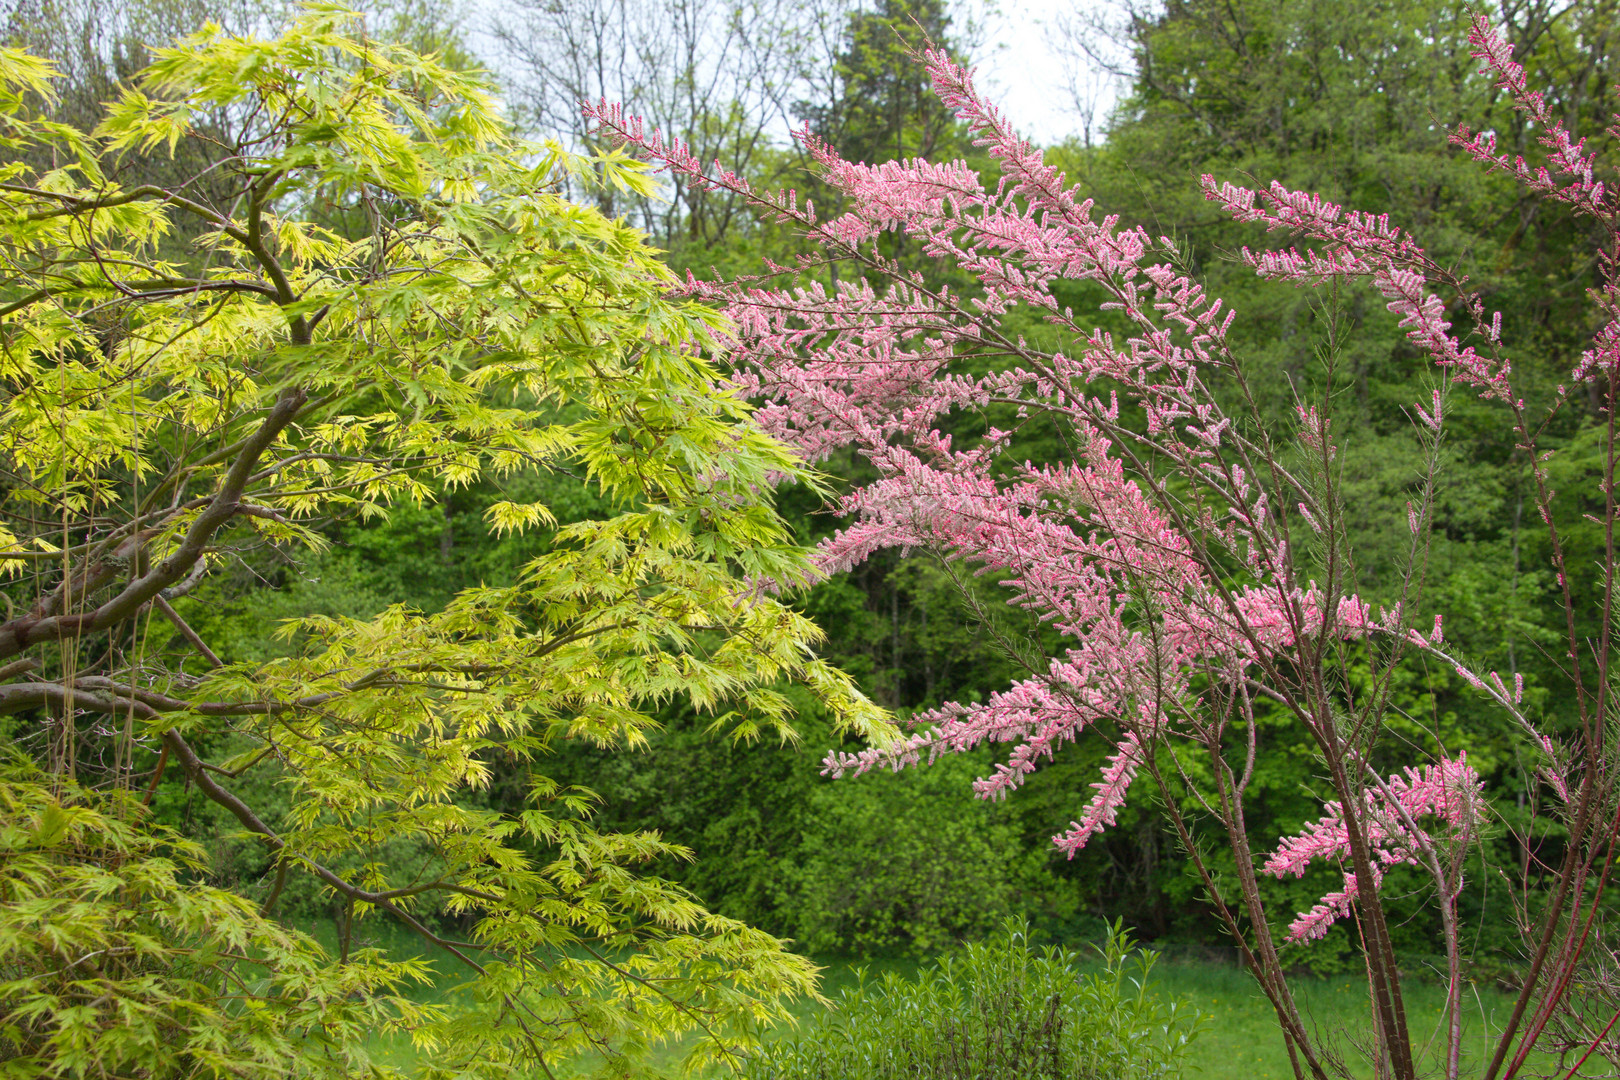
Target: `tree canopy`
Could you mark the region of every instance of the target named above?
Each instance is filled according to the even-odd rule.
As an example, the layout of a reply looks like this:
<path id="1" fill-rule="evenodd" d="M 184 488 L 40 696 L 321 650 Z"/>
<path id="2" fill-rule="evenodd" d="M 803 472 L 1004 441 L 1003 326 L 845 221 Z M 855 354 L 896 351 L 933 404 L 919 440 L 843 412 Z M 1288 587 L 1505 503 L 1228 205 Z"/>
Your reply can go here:
<path id="1" fill-rule="evenodd" d="M 16 48 L 0 51 L 0 425 L 1 709 L 6 727 L 0 913 L 6 1070 L 23 1076 L 351 1076 L 381 1070 L 359 1039 L 373 1027 L 404 1029 L 433 1052 L 433 1075 L 504 1075 L 588 1050 L 612 1074 L 661 1037 L 699 1027 L 694 1060 L 736 1054 L 788 996 L 813 992 L 813 967 L 770 936 L 718 915 L 637 866 L 672 849 L 654 833 L 593 829 L 590 791 L 548 780 L 541 761 L 563 739 L 616 748 L 642 744 L 658 707 L 679 700 L 733 738 L 791 737 L 795 700 L 869 732 L 884 722 L 844 676 L 813 657 L 814 627 L 758 583 L 803 581 L 808 565 L 766 495 L 773 477 L 801 475 L 792 454 L 757 430 L 704 358 L 719 317 L 663 293 L 669 276 L 636 232 L 562 196 L 562 182 L 593 174 L 641 192 L 647 177 L 616 154 L 589 160 L 514 137 L 482 79 L 368 35 L 354 11 L 314 4 L 272 40 L 208 29 L 166 50 L 117 96 L 94 131 L 48 118 L 53 66 Z M 345 520 L 376 520 L 478 482 L 506 489 L 486 510 L 489 530 L 527 539 L 517 576 L 464 589 L 435 611 L 394 604 L 372 619 L 293 612 L 283 656 L 247 658 L 205 632 L 233 581 L 273 590 Z M 203 854 L 150 805 L 166 770 L 216 806 L 266 854 L 264 879 L 211 882 Z M 405 992 L 431 961 L 395 961 L 354 945 L 354 923 L 371 915 L 405 925 L 467 979 L 454 1007 L 414 1005 Z M 277 920 L 278 903 L 293 878 L 313 880 L 348 913 L 335 953 Z M 208 148 L 207 164 L 173 183 L 139 183 L 142 162 L 181 144 Z M 497 769 L 526 789 L 521 809 L 502 813 L 482 794 Z M 558 511 L 549 495 L 584 486 L 606 513 Z"/>

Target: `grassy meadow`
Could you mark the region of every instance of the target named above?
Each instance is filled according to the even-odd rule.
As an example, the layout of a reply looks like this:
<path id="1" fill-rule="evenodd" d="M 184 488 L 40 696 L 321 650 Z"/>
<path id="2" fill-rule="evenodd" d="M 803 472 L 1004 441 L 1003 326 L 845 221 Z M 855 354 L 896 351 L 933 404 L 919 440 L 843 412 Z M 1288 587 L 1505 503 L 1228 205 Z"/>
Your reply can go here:
<path id="1" fill-rule="evenodd" d="M 1151 975 L 1159 994 L 1187 999 L 1205 1019 L 1186 1074 L 1189 1080 L 1291 1080 L 1292 1073 L 1271 1007 L 1249 976 L 1232 964 L 1206 959 L 1160 959 Z M 1370 1041 L 1365 981 L 1349 975 L 1332 977 L 1300 977 L 1293 983 L 1308 1021 L 1324 1032 L 1339 1033 L 1330 1041 L 1355 1077 L 1375 1077 L 1358 1048 Z M 1408 1016 L 1426 1065 L 1438 1070 L 1444 1040 L 1440 1025 L 1444 989 L 1436 982 L 1411 980 L 1404 987 Z M 1512 1005 L 1511 997 L 1494 988 L 1473 987 L 1468 991 L 1472 1004 L 1465 1022 L 1464 1074 L 1488 1052 L 1488 1037 Z M 863 962 L 839 958 L 823 960 L 822 995 L 835 1001 L 842 990 L 855 984 L 863 968 L 869 978 L 891 971 L 907 977 L 928 961 L 909 958 L 880 959 Z M 378 1037 L 372 1051 L 378 1059 L 403 1066 L 415 1061 L 416 1053 L 405 1036 Z M 800 1024 L 814 1019 L 824 1007 L 812 1001 L 799 1001 L 792 1009 Z M 415 951 L 414 943 L 391 935 L 373 943 L 404 955 Z M 429 1001 L 455 993 L 450 979 L 445 984 L 425 989 L 418 996 Z M 679 1057 L 679 1047 L 671 1047 L 663 1059 L 673 1072 Z M 453 972 L 448 963 L 435 964 L 441 972 Z"/>
<path id="2" fill-rule="evenodd" d="M 1208 1020 L 1196 1044 L 1188 1076 L 1216 1080 L 1291 1080 L 1293 1075 L 1271 1007 L 1250 976 L 1234 967 L 1210 962 L 1160 963 L 1154 970 L 1162 993 L 1188 998 Z M 1301 977 L 1293 983 L 1306 1019 L 1323 1032 L 1342 1032 L 1335 1042 L 1337 1053 L 1350 1064 L 1353 1076 L 1372 1078 L 1373 1072 L 1356 1046 L 1370 1043 L 1369 1007 L 1365 980 L 1347 976 L 1321 978 Z M 1413 981 L 1403 986 L 1409 1021 L 1426 1065 L 1438 1068 L 1445 1041 L 1439 1024 L 1443 1006 L 1443 987 L 1437 983 Z M 1474 1005 L 1465 1021 L 1464 1070 L 1488 1051 L 1488 1034 L 1512 1008 L 1512 998 L 1490 987 L 1470 990 Z"/>

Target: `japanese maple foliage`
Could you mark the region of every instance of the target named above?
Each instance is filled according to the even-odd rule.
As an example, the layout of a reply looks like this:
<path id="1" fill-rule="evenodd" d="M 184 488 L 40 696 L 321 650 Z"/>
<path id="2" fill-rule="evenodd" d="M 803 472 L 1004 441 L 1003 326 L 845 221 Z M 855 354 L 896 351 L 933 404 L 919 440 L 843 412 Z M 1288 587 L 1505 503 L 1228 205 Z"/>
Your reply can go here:
<path id="1" fill-rule="evenodd" d="M 1297 1075 L 1324 1077 L 1334 1068 L 1294 1003 L 1273 930 L 1287 918 L 1267 908 L 1256 874 L 1295 875 L 1317 860 L 1340 867 L 1344 884 L 1280 932 L 1307 941 L 1352 914 L 1365 954 L 1380 1057 L 1393 1077 L 1413 1078 L 1416 1068 L 1380 888 L 1389 867 L 1405 863 L 1428 874 L 1443 925 L 1449 972 L 1446 1076 L 1459 1075 L 1464 954 L 1456 919 L 1464 857 L 1489 815 L 1479 774 L 1433 730 L 1424 747 L 1380 740 L 1394 670 L 1418 651 L 1443 660 L 1509 715 L 1571 830 L 1549 901 L 1525 921 L 1526 983 L 1484 1075 L 1515 1074 L 1557 1013 L 1591 939 L 1614 843 L 1613 765 L 1602 744 L 1610 641 L 1579 642 L 1570 617 L 1569 666 L 1584 725 L 1568 745 L 1556 743 L 1521 712 L 1522 682 L 1473 669 L 1446 644 L 1441 621 L 1415 626 L 1448 393 L 1459 385 L 1503 409 L 1535 464 L 1538 506 L 1564 570 L 1539 439 L 1544 421 L 1518 395 L 1498 315 L 1394 223 L 1275 185 L 1260 192 L 1202 177 L 1203 192 L 1235 218 L 1294 234 L 1307 247 L 1242 255 L 1258 274 L 1312 287 L 1333 279 L 1365 279 L 1434 366 L 1434 393 L 1410 408 L 1427 458 L 1408 517 L 1411 536 L 1398 595 L 1376 606 L 1358 597 L 1333 466 L 1338 444 L 1329 399 L 1297 402 L 1292 425 L 1270 423 L 1227 336 L 1235 314 L 1187 273 L 1176 245 L 1099 211 L 979 94 L 970 72 L 939 50 L 920 55 L 937 91 L 1000 170 L 993 184 L 964 162 L 849 163 L 807 130 L 799 137 L 843 202 L 836 217 L 706 168 L 689 150 L 605 103 L 588 111 L 603 129 L 686 179 L 743 192 L 762 213 L 796 223 L 821 251 L 749 281 L 688 281 L 683 289 L 731 314 L 730 365 L 766 427 L 814 459 L 854 446 L 877 473 L 841 499 L 851 524 L 820 549 L 825 572 L 847 569 L 883 547 L 924 548 L 995 574 L 1017 604 L 1063 634 L 1064 649 L 984 703 L 952 704 L 921 715 L 909 740 L 827 759 L 832 774 L 908 765 L 988 743 L 1008 744 L 1003 762 L 975 785 L 982 798 L 1007 796 L 1064 743 L 1094 732 L 1115 745 L 1090 799 L 1055 843 L 1071 855 L 1114 822 L 1134 783 L 1151 781 L 1221 920 L 1275 1006 Z M 1485 165 L 1601 221 L 1610 240 L 1596 302 L 1610 319 L 1620 315 L 1613 194 L 1594 178 L 1593 158 L 1529 87 L 1507 44 L 1480 18 L 1470 36 L 1484 69 L 1535 121 L 1547 153 L 1545 166 L 1497 156 L 1491 138 L 1461 130 L 1453 141 Z M 1263 858 L 1245 826 L 1245 802 L 1263 746 L 1254 720 L 1257 699 L 1289 711 L 1312 737 L 1329 800 L 1322 819 Z M 1609 321 L 1570 378 L 1599 380 L 1607 407 L 1605 496 L 1612 511 L 1613 368 L 1620 359 L 1620 321 Z M 970 293 L 934 286 L 887 255 L 879 237 L 891 231 L 976 281 Z M 1038 423 L 1060 429 L 1072 457 L 1038 465 L 1017 456 L 1020 429 Z M 1218 878 L 1194 841 L 1199 819 L 1215 823 L 1235 854 L 1236 888 Z M 1058 301 L 1057 282 L 1094 282 L 1120 335 Z M 1013 328 L 1014 309 L 1044 318 L 1062 348 L 1036 347 Z M 952 437 L 964 414 L 991 417 L 972 441 Z M 814 280 L 829 259 L 855 266 L 829 287 Z M 1458 297 L 1473 329 L 1454 329 L 1443 294 Z M 1427 754 L 1390 776 L 1375 763 Z M 1603 597 L 1608 605 L 1615 563 L 1611 529 Z"/>

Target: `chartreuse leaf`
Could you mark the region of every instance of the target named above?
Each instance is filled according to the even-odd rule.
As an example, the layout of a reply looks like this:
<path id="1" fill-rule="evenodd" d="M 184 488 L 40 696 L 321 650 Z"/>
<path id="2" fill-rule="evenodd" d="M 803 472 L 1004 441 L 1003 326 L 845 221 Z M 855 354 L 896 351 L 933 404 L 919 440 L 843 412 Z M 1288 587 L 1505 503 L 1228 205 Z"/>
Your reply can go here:
<path id="1" fill-rule="evenodd" d="M 793 454 L 755 429 L 710 362 L 719 316 L 664 292 L 671 277 L 636 231 L 555 194 L 569 174 L 647 191 L 646 171 L 620 154 L 592 160 L 514 137 L 487 83 L 366 33 L 354 10 L 309 5 L 274 39 L 233 36 L 213 27 L 169 47 L 113 101 L 93 134 L 28 119 L 25 97 L 48 93 L 48 63 L 0 49 L 0 94 L 13 182 L 0 195 L 0 305 L 8 305 L 0 364 L 0 554 L 18 610 L 73 617 L 84 645 L 70 671 L 63 646 L 15 623 L 0 638 L 41 662 L 0 683 L 17 744 L 54 772 L 17 767 L 0 780 L 0 1070 L 26 1076 L 384 1077 L 396 1070 L 366 1056 L 374 1032 L 408 1032 L 425 1077 L 534 1076 L 589 1054 L 623 1074 L 660 1042 L 690 1036 L 690 1062 L 738 1062 L 791 998 L 815 992 L 815 968 L 772 937 L 715 913 L 645 869 L 652 859 L 689 856 L 650 833 L 599 832 L 588 819 L 593 796 L 546 780 L 547 749 L 570 737 L 624 750 L 644 744 L 656 710 L 678 701 L 716 717 L 733 737 L 792 736 L 788 681 L 868 738 L 888 731 L 886 717 L 813 653 L 818 630 L 758 582 L 800 583 L 813 571 L 768 501 L 774 479 L 804 475 Z M 494 533 L 522 533 L 530 555 L 514 580 L 485 582 L 429 612 L 393 607 L 365 620 L 321 613 L 287 590 L 283 656 L 264 662 L 192 627 L 254 567 L 275 564 L 253 596 L 298 578 L 332 518 L 381 518 L 473 483 L 515 485 L 487 514 Z M 139 794 L 180 780 L 268 860 L 263 881 L 212 881 L 202 850 L 156 824 Z M 333 954 L 276 920 L 285 881 L 325 895 L 361 928 L 390 921 L 432 958 L 400 962 L 361 947 L 359 930 Z M 172 191 L 140 182 L 141 158 L 178 149 L 212 155 L 203 182 Z M 515 489 L 518 475 L 551 476 L 603 514 L 585 518 Z M 498 779 L 530 788 L 523 810 L 500 814 L 484 793 Z M 429 976 L 462 982 L 434 1007 L 413 1003 L 405 988 Z M 67 749 L 52 722 L 65 709 L 84 714 Z M 27 161 L 71 163 L 36 176 Z"/>

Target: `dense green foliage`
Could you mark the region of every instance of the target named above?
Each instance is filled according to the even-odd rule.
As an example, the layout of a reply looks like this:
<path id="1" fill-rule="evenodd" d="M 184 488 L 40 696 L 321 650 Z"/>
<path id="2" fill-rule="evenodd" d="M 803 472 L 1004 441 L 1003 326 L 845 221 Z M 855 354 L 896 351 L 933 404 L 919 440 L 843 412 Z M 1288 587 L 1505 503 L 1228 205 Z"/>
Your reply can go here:
<path id="1" fill-rule="evenodd" d="M 411 896 L 406 914 L 444 941 L 492 933 L 516 971 L 579 935 L 755 973 L 737 983 L 682 984 L 694 1013 L 661 1009 L 624 980 L 563 961 L 548 1009 L 613 999 L 572 1016 L 616 1065 L 655 1031 L 714 1016 L 752 1024 L 775 989 L 807 987 L 808 974 L 734 919 L 826 952 L 926 951 L 1020 913 L 1046 932 L 1070 937 L 1118 915 L 1147 937 L 1210 940 L 1186 861 L 1145 801 L 1072 863 L 1052 858 L 1048 842 L 1086 797 L 1100 750 L 1070 747 L 1009 804 L 974 803 L 967 781 L 986 761 L 833 784 L 815 764 L 857 706 L 832 665 L 897 713 L 1002 688 L 1019 665 L 998 640 L 1042 633 L 1003 611 L 992 583 L 969 579 L 978 607 L 960 604 L 953 567 L 890 556 L 741 620 L 725 605 L 745 576 L 802 566 L 804 544 L 835 529 L 817 483 L 782 488 L 780 521 L 754 485 L 791 462 L 747 431 L 743 405 L 712 393 L 707 312 L 660 296 L 660 259 L 630 230 L 560 196 L 602 176 L 643 197 L 653 182 L 610 154 L 591 161 L 512 138 L 435 6 L 410 7 L 395 32 L 446 54 L 408 60 L 371 21 L 363 49 L 331 13 L 269 46 L 214 35 L 166 55 L 139 84 L 136 39 L 195 24 L 196 11 L 152 3 L 102 60 L 57 5 L 53 24 L 8 17 L 8 41 L 31 42 L 68 75 L 52 99 L 40 64 L 9 52 L 3 169 L 7 217 L 0 323 L 6 348 L 8 608 L 107 601 L 174 549 L 226 477 L 227 451 L 288 392 L 307 397 L 269 447 L 239 513 L 198 548 L 199 579 L 108 624 L 31 644 L 40 667 L 8 678 L 67 689 L 7 706 L 6 733 L 34 763 L 7 775 L 22 849 L 57 852 L 48 876 L 5 880 L 20 920 L 54 893 L 119 900 L 66 939 L 19 921 L 6 945 L 23 969 L 95 939 L 136 942 L 124 978 L 154 979 L 153 1032 L 194 1031 L 175 1010 L 237 962 L 215 948 L 234 933 L 309 982 L 275 1000 L 290 1015 L 363 985 L 354 1023 L 419 1021 L 400 989 L 417 971 L 362 955 L 341 966 L 287 927 L 379 915 L 312 869 L 373 893 L 416 880 L 514 888 L 496 908 Z M 1594 273 L 1578 226 L 1454 159 L 1444 125 L 1495 126 L 1509 150 L 1534 137 L 1473 72 L 1462 4 L 1180 0 L 1144 12 L 1122 31 L 1135 75 L 1100 144 L 1052 147 L 1087 194 L 1127 220 L 1180 237 L 1198 269 L 1240 314 L 1233 330 L 1280 412 L 1297 384 L 1333 380 L 1363 593 L 1380 596 L 1418 450 L 1402 408 L 1421 397 L 1413 353 L 1370 295 L 1341 294 L 1327 310 L 1220 257 L 1254 238 L 1201 201 L 1195 174 L 1272 177 L 1393 218 L 1485 286 L 1516 337 L 1536 340 L 1542 392 L 1567 373 L 1585 327 L 1568 317 Z M 1471 658 L 1527 680 L 1531 701 L 1556 729 L 1565 705 L 1542 692 L 1555 613 L 1546 557 L 1524 521 L 1525 461 L 1486 412 L 1461 402 L 1449 437 L 1428 598 Z M 954 45 L 945 6 L 896 0 L 851 12 L 830 56 L 838 92 L 799 111 L 853 159 L 974 153 L 903 55 L 917 29 Z M 1539 83 L 1564 89 L 1560 107 L 1583 130 L 1605 115 L 1614 62 L 1612 4 L 1513 4 L 1507 23 Z M 1402 687 L 1401 709 L 1435 716 L 1511 807 L 1533 781 L 1499 730 L 1447 670 Z M 1263 712 L 1262 809 L 1250 821 L 1261 846 L 1319 813 L 1318 786 L 1289 719 Z M 710 211 L 667 226 L 668 265 L 744 272 L 792 243 L 775 225 L 737 222 Z M 1562 416 L 1559 487 L 1590 491 L 1595 407 Z M 515 1046 L 500 988 L 441 1034 Z M 197 768 L 254 810 L 274 841 L 208 794 L 160 741 L 168 730 L 196 752 Z M 820 190 L 791 147 L 763 146 L 749 159 L 759 181 Z M 285 296 L 252 247 L 172 194 L 247 228 L 258 191 L 261 246 L 289 278 Z M 303 700 L 343 695 L 296 715 L 200 713 L 189 703 Z M 454 689 L 354 677 L 424 663 L 462 668 Z M 73 560 L 137 534 L 147 552 L 78 581 Z M 591 919 L 566 932 L 513 909 L 541 895 Z M 1352 936 L 1341 929 L 1298 961 L 1353 971 Z M 197 967 L 147 943 L 153 926 L 216 951 Z M 1408 955 L 1429 951 L 1429 915 L 1414 905 L 1397 932 Z M 1289 906 L 1308 907 L 1328 879 L 1265 883 Z M 135 882 L 124 849 L 167 859 L 174 870 Z M 1509 912 L 1488 902 L 1468 913 L 1489 946 Z M 117 530 L 167 498 L 177 510 L 149 533 Z M 514 655 L 511 639 L 560 641 L 591 626 L 564 650 Z M 1573 533 L 1573 564 L 1600 538 L 1599 521 Z M 70 759 L 80 786 L 38 787 Z M 308 114 L 274 124 L 268 104 L 295 102 Z M 849 458 L 828 463 L 831 485 L 865 467 Z M 1317 350 L 1330 328 L 1339 344 L 1330 375 Z M 58 836 L 46 805 L 81 815 Z M 82 1037 L 112 1015 L 76 1014 Z M 347 1013 L 318 1035 L 341 1044 Z M 1030 440 L 1035 461 L 1063 450 Z"/>
<path id="2" fill-rule="evenodd" d="M 403 992 L 428 979 L 431 968 L 421 961 L 391 961 L 372 951 L 355 952 L 354 963 L 336 967 L 310 939 L 264 916 L 245 896 L 195 882 L 206 866 L 198 847 L 165 829 L 146 825 L 140 806 L 127 796 L 107 803 L 80 789 L 53 789 L 36 775 L 13 768 L 0 783 L 0 954 L 4 959 L 5 1027 L 0 1030 L 0 1066 L 8 1076 L 318 1075 L 322 1055 L 364 1069 L 366 1056 L 354 1052 L 375 1030 L 432 1021 L 434 1011 L 415 1006 Z"/>
<path id="3" fill-rule="evenodd" d="M 634 231 L 558 194 L 563 178 L 598 172 L 633 188 L 646 178 L 612 154 L 591 162 L 512 135 L 482 80 L 366 34 L 349 9 L 311 6 L 272 39 L 205 30 L 167 49 L 111 102 L 95 130 L 54 119 L 51 64 L 15 48 L 0 49 L 0 565 L 4 565 L 5 875 L 0 881 L 0 1047 L 15 1076 L 344 1076 L 374 1073 L 364 1037 L 374 1028 L 404 1030 L 432 1056 L 428 1075 L 509 1075 L 575 1058 L 621 1076 L 658 1040 L 697 1029 L 691 1060 L 735 1059 L 790 997 L 813 992 L 813 967 L 766 933 L 719 915 L 645 865 L 684 852 L 649 830 L 597 828 L 589 789 L 556 781 L 544 765 L 563 743 L 640 747 L 674 701 L 733 738 L 792 737 L 793 692 L 828 722 L 878 730 L 883 716 L 811 650 L 815 628 L 749 582 L 802 580 L 808 563 L 765 497 L 770 475 L 799 475 L 790 455 L 755 429 L 703 356 L 716 316 L 663 294 L 669 275 Z M 411 596 L 312 588 L 327 570 L 340 583 L 393 512 L 402 527 L 454 528 L 491 546 L 465 576 L 390 568 Z M 392 919 L 429 946 L 435 977 L 463 980 L 456 998 L 420 1009 L 399 992 L 429 969 L 356 947 L 366 919 Z M 336 955 L 286 926 L 318 897 L 341 918 Z M 181 147 L 207 158 L 206 181 L 142 168 Z M 235 857 L 211 864 L 198 845 L 212 825 Z"/>

